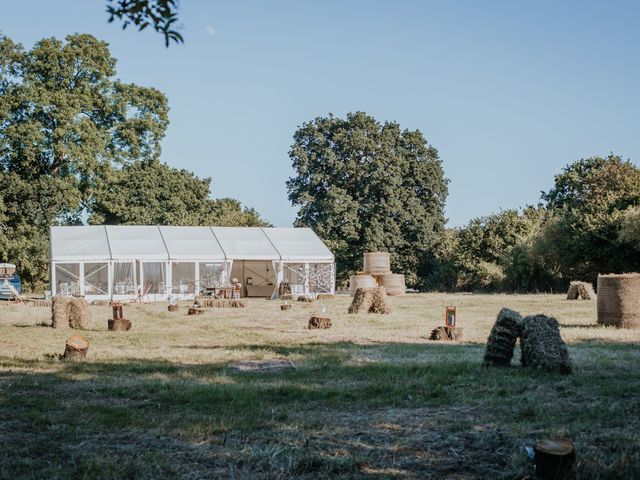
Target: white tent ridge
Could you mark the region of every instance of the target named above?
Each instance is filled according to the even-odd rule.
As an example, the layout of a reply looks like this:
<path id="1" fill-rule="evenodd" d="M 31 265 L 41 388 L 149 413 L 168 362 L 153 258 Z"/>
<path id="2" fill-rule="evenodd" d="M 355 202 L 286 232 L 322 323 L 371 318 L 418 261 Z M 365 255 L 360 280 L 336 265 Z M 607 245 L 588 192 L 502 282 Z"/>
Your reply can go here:
<path id="1" fill-rule="evenodd" d="M 277 296 L 278 287 L 282 281 L 294 283 L 296 292 L 310 294 L 335 291 L 335 257 L 319 237 L 309 228 L 220 227 L 212 226 L 155 226 L 119 225 L 115 226 L 52 226 L 50 232 L 51 281 L 52 294 L 68 294 L 83 295 L 90 299 L 126 299 L 142 295 L 158 301 L 171 296 L 178 298 L 192 296 L 213 285 L 226 285 L 237 277 L 243 284 L 243 291 L 250 296 Z"/>

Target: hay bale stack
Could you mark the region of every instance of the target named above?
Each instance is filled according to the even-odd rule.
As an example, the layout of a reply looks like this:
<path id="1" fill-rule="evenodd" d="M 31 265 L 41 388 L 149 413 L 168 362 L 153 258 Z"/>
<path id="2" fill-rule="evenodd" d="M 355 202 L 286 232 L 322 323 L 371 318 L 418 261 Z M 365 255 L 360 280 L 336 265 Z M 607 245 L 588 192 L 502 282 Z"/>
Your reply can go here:
<path id="1" fill-rule="evenodd" d="M 308 325 L 308 329 L 326 329 L 331 328 L 332 322 L 330 318 L 317 316 L 314 315 L 309 318 Z"/>
<path id="2" fill-rule="evenodd" d="M 316 295 L 316 299 L 319 301 L 333 300 L 335 299 L 335 295 L 334 294 L 324 293 L 319 293 Z"/>
<path id="3" fill-rule="evenodd" d="M 198 300 L 198 304 L 203 307 L 212 308 L 246 308 L 247 304 L 246 300 L 242 299 L 223 299 L 207 298 L 203 298 Z"/>
<path id="4" fill-rule="evenodd" d="M 393 296 L 397 296 L 404 295 L 406 290 L 405 277 L 403 274 L 388 273 L 390 274 L 386 274 L 377 276 L 377 281 L 379 286 L 385 288 L 388 295 Z"/>
<path id="5" fill-rule="evenodd" d="M 572 369 L 571 363 L 566 345 L 560 336 L 559 325 L 555 318 L 540 314 L 528 316 L 522 321 L 521 350 L 521 362 L 523 366 L 548 371 L 553 371 L 563 373 L 570 373 Z"/>
<path id="6" fill-rule="evenodd" d="M 499 313 L 496 321 L 488 337 L 484 359 L 483 366 L 509 366 L 512 358 L 516 342 L 522 331 L 522 316 L 517 312 L 504 307 Z"/>
<path id="7" fill-rule="evenodd" d="M 463 331 L 462 327 L 439 326 L 432 331 L 430 336 L 430 340 L 441 341 L 439 340 L 452 341 L 456 341 L 462 339 L 463 335 Z"/>
<path id="8" fill-rule="evenodd" d="M 389 314 L 393 312 L 393 306 L 390 300 L 384 287 L 378 287 L 373 290 L 371 304 L 369 309 L 369 313 L 384 314 Z"/>
<path id="9" fill-rule="evenodd" d="M 91 313 L 87 302 L 84 298 L 76 297 L 72 297 L 68 306 L 69 326 L 75 329 L 86 329 L 90 328 L 91 320 Z"/>
<path id="10" fill-rule="evenodd" d="M 632 273 L 628 274 L 621 274 L 599 275 L 597 282 L 598 287 L 597 306 L 597 323 L 604 325 L 611 325 L 621 328 L 640 328 L 640 273 Z"/>
<path id="11" fill-rule="evenodd" d="M 364 313 L 368 313 L 370 309 L 373 299 L 374 288 L 358 288 L 355 292 L 352 302 L 348 310 L 348 313 L 353 314 Z"/>
<path id="12" fill-rule="evenodd" d="M 54 328 L 65 328 L 65 329 L 69 327 L 69 315 L 68 311 L 70 302 L 72 299 L 71 297 L 61 296 L 55 296 L 52 300 L 52 322 L 51 326 Z"/>
<path id="13" fill-rule="evenodd" d="M 591 300 L 596 298 L 596 294 L 591 283 L 578 281 L 571 281 L 567 294 L 567 300 L 575 300 L 579 299 L 584 300 Z"/>
<path id="14" fill-rule="evenodd" d="M 368 252 L 364 254 L 364 271 L 369 275 L 383 275 L 391 273 L 390 260 L 390 254 L 387 252 Z"/>
<path id="15" fill-rule="evenodd" d="M 65 348 L 63 359 L 67 360 L 78 361 L 82 360 L 86 357 L 89 345 L 88 341 L 85 337 L 77 335 L 69 337 L 66 341 Z"/>
<path id="16" fill-rule="evenodd" d="M 349 289 L 351 295 L 354 296 L 357 289 L 360 288 L 374 288 L 378 286 L 377 279 L 371 275 L 361 274 L 350 276 Z"/>

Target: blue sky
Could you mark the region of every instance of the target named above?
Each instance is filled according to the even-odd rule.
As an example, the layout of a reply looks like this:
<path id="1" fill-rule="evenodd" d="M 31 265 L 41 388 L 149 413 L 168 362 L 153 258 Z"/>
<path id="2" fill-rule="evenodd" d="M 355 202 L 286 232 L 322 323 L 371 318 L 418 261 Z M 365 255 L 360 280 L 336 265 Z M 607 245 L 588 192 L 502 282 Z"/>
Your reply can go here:
<path id="1" fill-rule="evenodd" d="M 232 196 L 255 208 L 277 227 L 291 225 L 296 212 L 287 199 L 285 180 L 293 174 L 288 154 L 295 129 L 305 121 L 331 113 L 341 116 L 350 111 L 362 110 L 381 120 L 395 120 L 404 128 L 419 129 L 438 150 L 447 176 L 451 180 L 446 212 L 450 226 L 460 226 L 473 217 L 537 202 L 541 190 L 549 190 L 554 176 L 565 165 L 581 157 L 616 153 L 637 163 L 640 159 L 640 2 L 626 1 L 348 1 L 227 1 L 181 0 L 180 17 L 185 44 L 164 48 L 163 37 L 153 32 L 122 31 L 117 24 L 108 24 L 104 0 L 25 0 L 2 2 L 0 31 L 29 47 L 42 37 L 88 32 L 110 43 L 121 80 L 156 87 L 169 97 L 171 125 L 163 142 L 163 162 L 213 178 L 212 197 Z"/>

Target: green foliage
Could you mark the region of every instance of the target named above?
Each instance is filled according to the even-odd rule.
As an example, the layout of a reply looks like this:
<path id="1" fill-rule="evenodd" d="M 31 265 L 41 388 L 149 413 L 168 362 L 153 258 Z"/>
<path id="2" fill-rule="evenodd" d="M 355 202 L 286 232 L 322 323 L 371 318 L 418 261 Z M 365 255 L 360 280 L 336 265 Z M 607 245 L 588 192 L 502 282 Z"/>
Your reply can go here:
<path id="1" fill-rule="evenodd" d="M 171 41 L 178 43 L 184 43 L 182 35 L 174 29 L 174 25 L 177 21 L 178 0 L 107 0 L 107 12 L 110 16 L 108 22 L 113 22 L 116 18 L 122 21 L 122 28 L 125 29 L 131 24 L 136 26 L 140 32 L 151 25 L 156 32 L 162 33 L 165 39 L 165 46 L 168 47 Z"/>
<path id="2" fill-rule="evenodd" d="M 633 224 L 633 213 L 625 214 L 629 208 L 640 204 L 640 169 L 628 161 L 623 161 L 619 156 L 611 155 L 606 158 L 596 157 L 580 160 L 566 167 L 561 174 L 556 176 L 554 188 L 542 196 L 548 207 L 554 210 L 556 218 L 545 231 L 543 241 L 548 247 L 545 253 L 548 262 L 556 266 L 565 279 L 582 279 L 594 281 L 598 273 L 621 272 L 636 270 L 640 264 L 640 252 L 627 244 L 620 243 L 621 239 L 632 238 L 633 234 L 622 233 L 621 227 L 624 222 L 629 222 L 627 228 Z"/>
<path id="3" fill-rule="evenodd" d="M 123 83 L 115 78 L 116 60 L 111 56 L 107 44 L 87 34 L 69 35 L 64 42 L 53 38 L 41 40 L 29 51 L 0 35 L 0 252 L 2 260 L 16 263 L 27 287 L 42 288 L 48 276 L 48 230 L 53 224 L 79 224 L 86 218 L 92 223 L 161 223 L 197 225 L 215 223 L 245 225 L 265 224 L 255 212 L 230 199 L 212 200 L 208 198 L 210 179 L 201 179 L 188 171 L 173 169 L 159 162 L 160 144 L 168 124 L 168 106 L 166 97 L 156 89 Z"/>
<path id="4" fill-rule="evenodd" d="M 628 244 L 639 250 L 640 250 L 640 206 L 634 206 L 625 210 L 621 218 L 618 239 L 621 244 Z"/>
<path id="5" fill-rule="evenodd" d="M 324 239 L 335 254 L 338 267 L 338 278 L 344 280 L 350 273 L 362 268 L 363 252 L 382 250 L 392 253 L 392 266 L 397 271 L 406 273 L 408 284 L 416 284 L 421 263 L 442 231 L 444 223 L 443 209 L 447 193 L 447 184 L 436 149 L 428 144 L 420 131 L 402 130 L 397 123 L 389 122 L 382 124 L 363 112 L 349 113 L 345 120 L 331 115 L 304 124 L 294 133 L 294 142 L 289 153 L 296 175 L 287 182 L 289 198 L 299 209 L 295 225 L 312 227 Z"/>

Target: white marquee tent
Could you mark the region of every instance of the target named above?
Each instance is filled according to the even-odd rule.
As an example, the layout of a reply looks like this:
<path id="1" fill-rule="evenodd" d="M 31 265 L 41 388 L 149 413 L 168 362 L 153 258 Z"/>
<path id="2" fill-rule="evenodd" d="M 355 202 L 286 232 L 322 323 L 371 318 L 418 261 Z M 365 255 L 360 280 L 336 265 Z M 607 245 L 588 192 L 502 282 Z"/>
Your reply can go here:
<path id="1" fill-rule="evenodd" d="M 304 294 L 335 293 L 335 262 L 333 254 L 316 234 L 309 228 L 286 228 L 182 226 L 53 226 L 50 233 L 51 285 L 52 294 L 83 295 L 88 299 L 108 299 L 123 300 L 141 298 L 160 300 L 168 298 L 192 298 L 199 292 L 227 286 L 236 281 L 242 284 L 241 296 L 277 297 L 280 282 L 288 282 L 294 293 Z"/>

